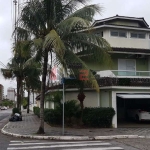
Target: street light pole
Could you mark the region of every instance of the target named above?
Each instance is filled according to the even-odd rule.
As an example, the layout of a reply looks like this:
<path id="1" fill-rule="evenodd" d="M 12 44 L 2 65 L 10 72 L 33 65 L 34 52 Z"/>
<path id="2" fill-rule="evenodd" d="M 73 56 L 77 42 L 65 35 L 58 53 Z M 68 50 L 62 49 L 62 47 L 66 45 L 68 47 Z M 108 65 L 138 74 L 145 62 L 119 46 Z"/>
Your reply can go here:
<path id="1" fill-rule="evenodd" d="M 14 0 L 13 2 L 15 6 L 15 45 L 17 40 L 16 32 L 17 22 L 16 24 L 16 19 L 17 15 L 16 17 L 17 13 L 17 0 Z"/>
<path id="2" fill-rule="evenodd" d="M 63 119 L 62 126 L 62 135 L 64 135 L 64 107 L 65 95 L 65 79 L 63 74 L 63 116 L 62 121 Z"/>

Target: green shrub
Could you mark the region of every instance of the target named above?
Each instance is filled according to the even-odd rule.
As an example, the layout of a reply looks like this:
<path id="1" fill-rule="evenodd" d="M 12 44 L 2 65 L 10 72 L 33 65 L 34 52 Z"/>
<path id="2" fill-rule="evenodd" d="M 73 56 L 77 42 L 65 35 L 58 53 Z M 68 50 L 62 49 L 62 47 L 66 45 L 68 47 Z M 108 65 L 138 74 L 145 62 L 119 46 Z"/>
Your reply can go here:
<path id="1" fill-rule="evenodd" d="M 26 109 L 27 107 L 27 97 L 24 97 L 22 101 L 23 108 Z"/>
<path id="2" fill-rule="evenodd" d="M 62 113 L 57 110 L 53 109 L 48 109 L 50 110 L 46 110 L 44 113 L 44 121 L 45 121 L 51 124 L 60 125 L 62 122 Z"/>
<path id="3" fill-rule="evenodd" d="M 17 113 L 21 114 L 21 113 L 18 108 L 13 108 L 12 111 L 13 116 L 16 112 Z"/>
<path id="4" fill-rule="evenodd" d="M 1 100 L 0 106 L 5 106 L 8 107 L 6 106 L 13 107 L 14 106 L 14 102 L 11 100 L 5 99 L 4 98 L 2 102 Z"/>
<path id="5" fill-rule="evenodd" d="M 112 125 L 112 117 L 114 116 L 115 112 L 113 108 L 85 108 L 83 111 L 83 118 L 82 118 L 84 125 L 92 127 L 111 127 Z"/>
<path id="6" fill-rule="evenodd" d="M 72 118 L 79 118 L 81 113 L 80 110 L 80 106 L 78 105 L 76 100 L 71 100 L 64 103 L 65 112 L 64 110 L 65 124 L 69 125 L 72 124 Z M 44 109 L 44 120 L 49 123 L 52 124 L 60 125 L 62 122 L 62 115 L 63 107 L 61 103 L 54 109 Z"/>
<path id="7" fill-rule="evenodd" d="M 33 110 L 34 114 L 38 116 L 39 118 L 40 116 L 40 108 L 38 107 L 33 107 Z"/>
<path id="8" fill-rule="evenodd" d="M 80 105 L 76 103 L 79 101 L 75 100 L 68 100 L 70 101 L 66 101 L 64 104 L 64 110 L 65 108 L 64 114 L 65 118 L 71 119 L 71 117 L 79 117 L 80 109 Z M 61 113 L 63 108 L 63 107 L 62 103 L 60 108 L 57 107 L 56 109 L 60 109 Z"/>

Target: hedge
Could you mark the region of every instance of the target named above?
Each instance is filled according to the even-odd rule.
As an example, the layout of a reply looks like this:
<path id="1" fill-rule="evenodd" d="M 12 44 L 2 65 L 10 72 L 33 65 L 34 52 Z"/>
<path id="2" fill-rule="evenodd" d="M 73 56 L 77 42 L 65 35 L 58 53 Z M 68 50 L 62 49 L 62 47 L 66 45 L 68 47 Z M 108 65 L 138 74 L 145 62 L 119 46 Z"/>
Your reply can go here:
<path id="1" fill-rule="evenodd" d="M 85 126 L 94 127 L 106 127 L 104 128 L 112 127 L 112 119 L 115 114 L 115 112 L 113 108 L 85 108 L 83 111 L 83 117 L 82 119 Z"/>
<path id="2" fill-rule="evenodd" d="M 61 125 L 62 121 L 62 113 L 54 109 L 45 109 L 44 112 L 44 121 L 45 121 L 50 124 Z"/>
<path id="3" fill-rule="evenodd" d="M 73 118 L 79 118 L 80 116 L 80 107 L 77 103 L 77 101 L 73 100 L 71 100 L 64 103 L 65 107 L 64 105 L 65 109 L 64 115 L 65 119 L 65 123 L 67 124 L 71 124 L 69 125 L 73 124 L 72 119 Z M 62 121 L 62 104 L 58 105 L 55 109 L 44 109 L 44 121 L 48 122 L 48 123 L 57 125 L 61 125 Z M 35 115 L 39 116 L 40 118 L 40 108 L 38 107 L 34 107 L 33 110 Z"/>
<path id="4" fill-rule="evenodd" d="M 40 108 L 38 107 L 33 107 L 33 110 L 34 114 L 38 116 L 39 118 L 40 116 Z"/>
<path id="5" fill-rule="evenodd" d="M 84 108 L 83 112 L 83 116 L 82 120 L 85 126 L 90 127 L 106 127 L 104 128 L 112 127 L 112 119 L 115 113 L 114 109 L 112 108 Z M 44 121 L 45 121 L 51 124 L 57 125 L 61 125 L 62 123 L 62 108 L 60 107 L 61 108 L 51 109 L 44 109 Z M 66 109 L 65 118 L 65 124 L 69 123 L 70 126 L 70 122 L 67 122 L 68 118 L 70 121 L 72 117 L 76 118 L 80 118 L 80 110 L 74 111 L 77 109 L 73 109 L 74 108 L 70 109 Z M 35 106 L 33 110 L 35 115 L 40 116 L 40 108 Z M 74 104 L 73 106 L 71 101 L 70 104 L 74 107 Z M 71 110 L 75 112 L 73 114 L 71 111 Z M 73 123 L 72 121 L 71 125 Z M 66 105 L 68 105 L 67 103 Z"/>
<path id="6" fill-rule="evenodd" d="M 130 78 L 119 78 L 119 85 L 122 86 L 129 86 L 130 84 Z"/>

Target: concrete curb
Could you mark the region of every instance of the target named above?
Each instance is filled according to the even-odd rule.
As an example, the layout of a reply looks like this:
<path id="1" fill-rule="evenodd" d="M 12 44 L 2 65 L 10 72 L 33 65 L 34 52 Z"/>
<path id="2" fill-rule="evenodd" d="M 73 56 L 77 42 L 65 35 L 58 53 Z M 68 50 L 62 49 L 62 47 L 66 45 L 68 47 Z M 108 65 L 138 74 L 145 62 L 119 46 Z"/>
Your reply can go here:
<path id="1" fill-rule="evenodd" d="M 103 136 L 90 136 L 92 137 L 88 136 L 44 136 L 30 135 L 26 135 L 16 134 L 5 131 L 5 129 L 9 124 L 8 122 L 1 130 L 1 131 L 3 134 L 12 136 L 22 138 L 28 138 L 42 140 L 67 140 L 65 141 L 74 140 L 80 140 L 78 141 L 87 140 L 104 140 L 119 139 L 134 138 L 150 138 L 150 137 L 141 136 L 135 135 L 119 135 Z"/>

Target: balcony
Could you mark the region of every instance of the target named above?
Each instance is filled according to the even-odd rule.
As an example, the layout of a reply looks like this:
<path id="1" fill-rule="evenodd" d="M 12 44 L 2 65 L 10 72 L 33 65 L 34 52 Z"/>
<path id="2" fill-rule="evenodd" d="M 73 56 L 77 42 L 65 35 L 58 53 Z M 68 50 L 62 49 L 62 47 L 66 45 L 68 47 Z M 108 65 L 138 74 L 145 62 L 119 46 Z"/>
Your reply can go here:
<path id="1" fill-rule="evenodd" d="M 98 75 L 99 73 L 100 77 L 116 77 L 123 78 L 121 77 L 126 78 L 150 78 L 150 71 L 138 71 L 124 70 L 107 70 L 103 71 L 96 71 Z"/>
<path id="2" fill-rule="evenodd" d="M 150 71 L 129 71 L 125 70 L 127 71 L 121 70 L 108 70 L 104 71 L 99 71 L 96 73 L 100 75 L 100 78 L 97 79 L 98 82 L 100 87 L 107 86 L 150 86 Z"/>

